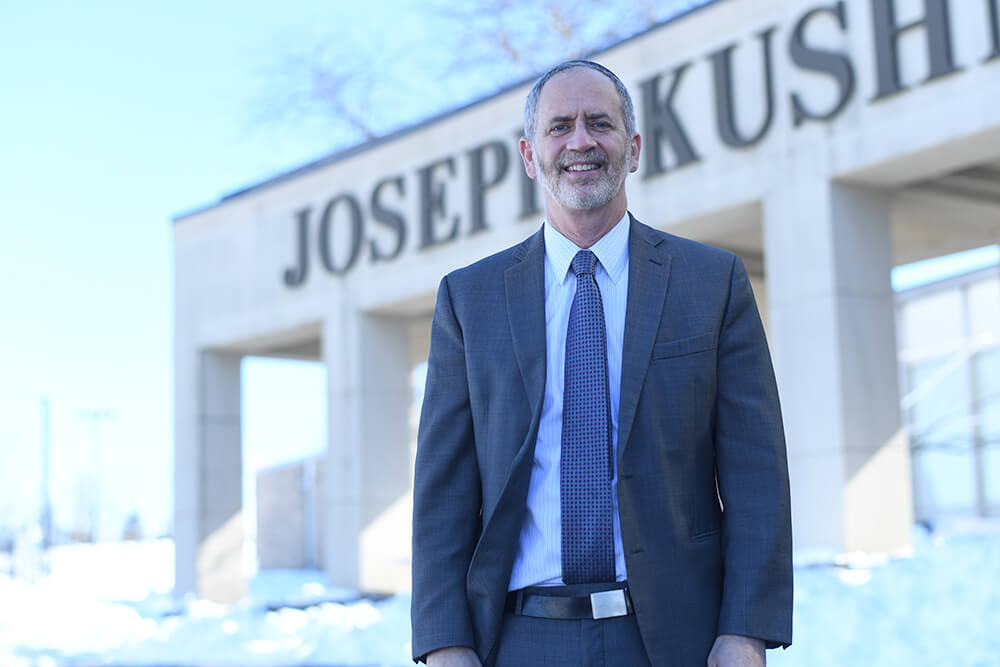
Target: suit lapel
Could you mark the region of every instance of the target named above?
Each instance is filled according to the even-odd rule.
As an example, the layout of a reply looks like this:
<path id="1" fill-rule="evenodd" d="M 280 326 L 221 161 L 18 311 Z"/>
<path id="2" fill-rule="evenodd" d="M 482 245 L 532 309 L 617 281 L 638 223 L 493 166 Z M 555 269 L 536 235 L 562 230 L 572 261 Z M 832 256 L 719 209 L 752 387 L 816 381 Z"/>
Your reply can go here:
<path id="1" fill-rule="evenodd" d="M 516 360 L 532 412 L 525 437 L 511 460 L 500 496 L 492 512 L 484 517 L 485 523 L 480 541 L 472 557 L 467 582 L 467 592 L 472 606 L 477 609 L 483 621 L 474 627 L 481 657 L 485 658 L 499 634 L 503 613 L 503 601 L 516 550 L 509 545 L 515 544 L 520 530 L 544 396 L 546 364 L 544 265 L 544 243 L 540 230 L 514 251 L 515 264 L 505 270 L 506 307 Z M 498 359 L 497 363 L 508 363 L 503 359 Z"/>
<path id="2" fill-rule="evenodd" d="M 618 456 L 619 462 L 628 443 L 641 389 L 647 372 L 653 346 L 664 306 L 671 264 L 671 257 L 662 246 L 664 239 L 652 234 L 650 229 L 630 216 L 628 292 L 623 347 L 621 388 L 619 405 Z"/>
<path id="3" fill-rule="evenodd" d="M 514 257 L 519 261 L 505 271 L 506 306 L 516 359 L 530 404 L 540 413 L 545 384 L 546 341 L 545 332 L 544 246 L 542 231 L 536 233 L 515 250 Z"/>

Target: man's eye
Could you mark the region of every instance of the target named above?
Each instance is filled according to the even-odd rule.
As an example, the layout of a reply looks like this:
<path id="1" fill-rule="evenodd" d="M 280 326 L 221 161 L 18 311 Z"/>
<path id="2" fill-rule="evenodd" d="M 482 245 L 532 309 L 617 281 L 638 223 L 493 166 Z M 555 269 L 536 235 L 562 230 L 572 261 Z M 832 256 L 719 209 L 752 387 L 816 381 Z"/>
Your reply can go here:
<path id="1" fill-rule="evenodd" d="M 567 130 L 568 126 L 565 124 L 557 124 L 551 128 L 551 132 L 556 133 L 562 132 Z"/>
<path id="2" fill-rule="evenodd" d="M 603 121 L 597 121 L 592 124 L 597 129 L 609 129 L 611 126 L 609 122 Z"/>

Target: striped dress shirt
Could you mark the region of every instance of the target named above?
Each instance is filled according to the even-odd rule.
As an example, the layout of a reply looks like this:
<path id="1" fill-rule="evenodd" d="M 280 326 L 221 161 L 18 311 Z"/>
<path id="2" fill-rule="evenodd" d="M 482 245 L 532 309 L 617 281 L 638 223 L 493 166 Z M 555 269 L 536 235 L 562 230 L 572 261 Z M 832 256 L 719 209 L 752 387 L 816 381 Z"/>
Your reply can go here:
<path id="1" fill-rule="evenodd" d="M 508 590 L 538 585 L 562 585 L 560 494 L 560 467 L 565 347 L 569 313 L 576 289 L 576 278 L 570 269 L 572 260 L 580 248 L 546 222 L 543 230 L 545 249 L 546 385 L 527 499 L 526 511 Z M 594 274 L 601 293 L 606 326 L 609 390 L 612 425 L 612 447 L 616 455 L 623 342 L 627 294 L 629 220 L 627 214 L 590 249 L 599 260 Z M 626 573 L 617 498 L 617 455 L 614 456 L 615 466 L 612 483 L 613 517 L 616 580 L 626 580 Z"/>

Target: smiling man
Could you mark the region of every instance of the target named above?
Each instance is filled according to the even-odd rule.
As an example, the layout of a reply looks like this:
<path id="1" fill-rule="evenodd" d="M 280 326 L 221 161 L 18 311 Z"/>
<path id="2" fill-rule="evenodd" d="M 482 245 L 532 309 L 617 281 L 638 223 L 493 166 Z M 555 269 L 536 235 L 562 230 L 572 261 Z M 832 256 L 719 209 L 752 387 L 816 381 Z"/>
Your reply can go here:
<path id="1" fill-rule="evenodd" d="M 637 169 L 641 143 L 628 90 L 611 71 L 596 63 L 578 60 L 561 64 L 540 77 L 528 95 L 520 147 L 526 172 L 545 187 L 545 220 L 541 229 L 523 243 L 445 276 L 439 288 L 419 436 L 414 485 L 412 626 L 414 657 L 433 665 L 764 665 L 764 648 L 791 643 L 792 570 L 787 465 L 778 398 L 762 326 L 743 265 L 734 254 L 669 235 L 643 225 L 628 212 L 624 180 Z"/>

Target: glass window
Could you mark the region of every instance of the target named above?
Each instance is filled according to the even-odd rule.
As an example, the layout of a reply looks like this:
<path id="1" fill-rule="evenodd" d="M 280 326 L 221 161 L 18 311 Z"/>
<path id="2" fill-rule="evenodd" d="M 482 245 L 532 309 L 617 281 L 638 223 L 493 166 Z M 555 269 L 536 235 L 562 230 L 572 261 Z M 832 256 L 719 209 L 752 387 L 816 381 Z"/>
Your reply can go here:
<path id="1" fill-rule="evenodd" d="M 919 398 L 910 410 L 910 442 L 913 454 L 914 501 L 917 518 L 928 519 L 948 513 L 967 513 L 975 511 L 975 482 L 972 446 L 973 438 L 973 421 L 970 409 L 969 385 L 966 374 L 967 364 L 949 358 L 911 366 L 909 373 L 911 391 Z"/>
<path id="2" fill-rule="evenodd" d="M 898 335 L 903 348 L 909 350 L 946 350 L 957 349 L 961 344 L 964 337 L 963 326 L 963 304 L 962 293 L 958 288 L 921 296 L 904 302 L 900 311 Z"/>
<path id="3" fill-rule="evenodd" d="M 986 508 L 989 513 L 1000 514 L 1000 348 L 994 348 L 978 353 L 974 358 L 974 368 L 978 438 L 981 450 L 982 475 Z"/>
<path id="4" fill-rule="evenodd" d="M 982 337 L 992 337 L 996 341 L 996 336 L 1000 335 L 1000 281 L 995 277 L 972 282 L 967 288 L 968 292 L 969 335 L 974 339 Z"/>

